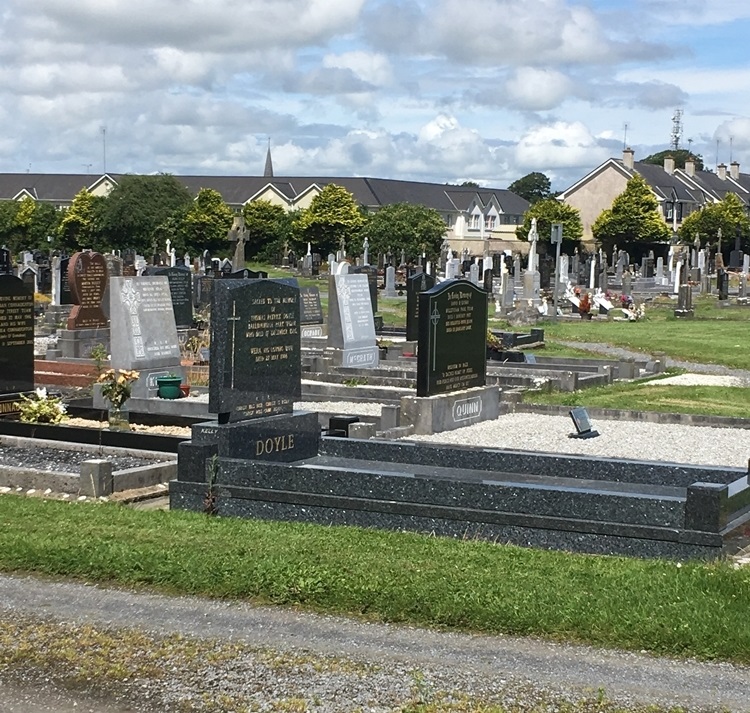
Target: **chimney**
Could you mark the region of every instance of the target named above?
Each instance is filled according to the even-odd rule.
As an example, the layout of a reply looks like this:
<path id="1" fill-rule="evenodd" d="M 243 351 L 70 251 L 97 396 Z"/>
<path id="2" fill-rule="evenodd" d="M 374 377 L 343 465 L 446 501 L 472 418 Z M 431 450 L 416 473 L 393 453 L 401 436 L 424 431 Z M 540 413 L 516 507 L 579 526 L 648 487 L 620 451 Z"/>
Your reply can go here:
<path id="1" fill-rule="evenodd" d="M 664 162 L 663 167 L 665 171 L 670 175 L 674 174 L 675 164 L 675 160 L 673 156 L 664 156 Z"/>
<path id="2" fill-rule="evenodd" d="M 717 173 L 718 177 L 722 180 L 726 180 L 726 170 L 727 168 L 726 164 L 722 163 L 717 166 Z"/>
<path id="3" fill-rule="evenodd" d="M 623 150 L 623 163 L 625 167 L 632 170 L 634 167 L 634 152 L 629 146 Z"/>
<path id="4" fill-rule="evenodd" d="M 692 156 L 686 159 L 685 164 L 685 171 L 688 176 L 693 177 L 695 176 L 695 162 Z"/>
<path id="5" fill-rule="evenodd" d="M 733 161 L 730 165 L 730 174 L 731 178 L 735 180 L 739 180 L 740 176 L 740 165 L 738 161 Z"/>

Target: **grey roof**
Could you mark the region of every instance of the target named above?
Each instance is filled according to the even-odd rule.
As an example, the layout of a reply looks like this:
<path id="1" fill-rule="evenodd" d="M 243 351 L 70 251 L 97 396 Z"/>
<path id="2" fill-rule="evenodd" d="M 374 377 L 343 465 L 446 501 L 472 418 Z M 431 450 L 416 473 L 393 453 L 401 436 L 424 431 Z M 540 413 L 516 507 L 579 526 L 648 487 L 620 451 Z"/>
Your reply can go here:
<path id="1" fill-rule="evenodd" d="M 694 176 L 689 176 L 683 172 L 680 173 L 698 185 L 703 191 L 717 200 L 723 200 L 728 193 L 733 193 L 738 196 L 743 203 L 748 204 L 750 197 L 749 191 L 750 191 L 750 176 L 744 175 L 747 180 L 744 186 L 741 179 L 744 174 L 740 174 L 740 180 L 736 181 L 727 176 L 727 179 L 722 179 L 716 174 L 710 171 L 695 171 Z"/>
<path id="2" fill-rule="evenodd" d="M 210 188 L 219 192 L 229 205 L 242 205 L 270 185 L 291 202 L 314 185 L 322 188 L 329 184 L 340 185 L 350 192 L 358 204 L 375 209 L 382 206 L 402 202 L 426 206 L 442 212 L 467 211 L 476 198 L 485 207 L 494 197 L 503 213 L 520 216 L 529 208 L 529 202 L 506 189 L 479 188 L 377 178 L 353 177 L 184 176 L 175 176 L 194 196 L 203 188 Z M 93 186 L 102 176 L 66 174 L 0 174 L 0 200 L 13 199 L 24 187 L 38 200 L 69 203 L 81 188 Z M 108 173 L 115 182 L 124 175 Z"/>
<path id="3" fill-rule="evenodd" d="M 665 171 L 662 166 L 635 161 L 634 166 L 635 171 L 640 174 L 659 197 L 670 202 L 675 197 L 680 202 L 703 203 L 700 191 L 692 190 L 676 176 Z"/>

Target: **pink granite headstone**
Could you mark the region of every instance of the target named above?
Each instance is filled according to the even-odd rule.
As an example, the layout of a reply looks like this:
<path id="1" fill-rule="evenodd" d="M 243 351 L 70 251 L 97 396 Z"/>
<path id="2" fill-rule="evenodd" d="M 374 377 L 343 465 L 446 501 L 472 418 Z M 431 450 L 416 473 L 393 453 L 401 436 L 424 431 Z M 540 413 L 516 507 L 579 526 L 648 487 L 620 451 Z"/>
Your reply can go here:
<path id="1" fill-rule="evenodd" d="M 105 258 L 100 253 L 86 252 L 78 252 L 71 257 L 68 267 L 68 278 L 72 299 L 74 304 L 67 322 L 68 330 L 104 328 L 108 327 L 108 320 L 102 309 L 101 305 L 108 279 L 108 273 Z"/>

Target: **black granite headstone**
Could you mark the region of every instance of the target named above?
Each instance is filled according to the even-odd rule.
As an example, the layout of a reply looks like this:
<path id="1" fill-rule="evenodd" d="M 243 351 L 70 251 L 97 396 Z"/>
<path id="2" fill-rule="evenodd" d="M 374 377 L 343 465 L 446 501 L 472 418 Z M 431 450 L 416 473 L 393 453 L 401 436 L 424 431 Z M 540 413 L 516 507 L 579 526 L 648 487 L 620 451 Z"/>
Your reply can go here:
<path id="1" fill-rule="evenodd" d="M 10 251 L 6 248 L 2 247 L 4 248 L 0 248 L 0 275 L 8 274 L 12 274 L 13 270 Z"/>
<path id="2" fill-rule="evenodd" d="M 419 334 L 417 368 L 417 397 L 423 397 L 452 392 L 486 385 L 486 338 L 488 309 L 486 291 L 465 280 L 452 280 L 443 283 L 419 295 Z"/>
<path id="3" fill-rule="evenodd" d="M 435 284 L 435 278 L 423 272 L 407 278 L 406 332 L 406 340 L 415 342 L 418 338 L 419 328 L 419 294 L 433 288 Z"/>
<path id="4" fill-rule="evenodd" d="M 228 279 L 253 279 L 268 278 L 268 273 L 264 271 L 254 271 L 250 269 L 245 268 L 232 272 L 226 272 L 222 271 L 221 277 Z"/>
<path id="5" fill-rule="evenodd" d="M 0 393 L 7 393 L 31 391 L 34 387 L 34 295 L 23 283 L 21 279 L 11 275 L 0 275 Z"/>
<path id="6" fill-rule="evenodd" d="M 717 281 L 718 299 L 723 301 L 728 299 L 729 293 L 729 273 L 722 269 L 717 270 Z"/>
<path id="7" fill-rule="evenodd" d="M 170 267 L 168 268 L 150 268 L 146 273 L 150 275 L 162 275 L 167 277 L 170 291 L 173 311 L 177 328 L 187 328 L 193 325 L 193 313 L 192 276 L 189 269 L 182 267 Z"/>
<path id="8" fill-rule="evenodd" d="M 299 291 L 296 287 L 278 280 L 220 280 L 213 286 L 209 386 L 209 411 L 217 414 L 221 423 L 292 413 L 294 400 L 301 396 L 301 355 L 299 325 L 300 316 Z"/>
<path id="9" fill-rule="evenodd" d="M 365 274 L 367 275 L 373 314 L 376 314 L 378 310 L 378 291 L 377 268 L 373 266 L 362 266 L 350 269 L 352 274 Z"/>
<path id="10" fill-rule="evenodd" d="M 304 287 L 300 289 L 300 323 L 305 325 L 312 324 L 324 324 L 324 317 L 321 302 L 319 289 L 316 287 Z"/>
<path id="11" fill-rule="evenodd" d="M 73 300 L 70 287 L 68 275 L 68 271 L 70 259 L 68 256 L 60 259 L 60 305 L 66 305 L 73 304 Z"/>

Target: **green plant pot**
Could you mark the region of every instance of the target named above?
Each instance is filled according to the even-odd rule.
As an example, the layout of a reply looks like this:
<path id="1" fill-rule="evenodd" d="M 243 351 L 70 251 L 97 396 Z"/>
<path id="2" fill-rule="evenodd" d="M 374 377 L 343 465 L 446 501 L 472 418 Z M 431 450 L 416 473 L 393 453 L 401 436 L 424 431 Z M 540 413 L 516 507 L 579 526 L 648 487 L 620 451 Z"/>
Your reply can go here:
<path id="1" fill-rule="evenodd" d="M 178 399 L 182 397 L 182 392 L 180 388 L 180 385 L 182 381 L 181 377 L 157 377 L 158 395 L 159 397 L 165 399 Z"/>

